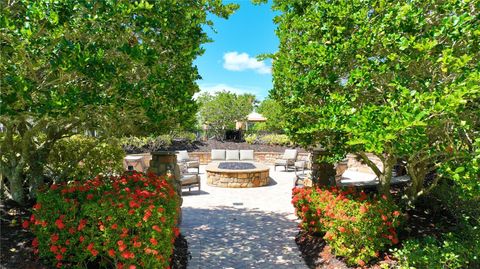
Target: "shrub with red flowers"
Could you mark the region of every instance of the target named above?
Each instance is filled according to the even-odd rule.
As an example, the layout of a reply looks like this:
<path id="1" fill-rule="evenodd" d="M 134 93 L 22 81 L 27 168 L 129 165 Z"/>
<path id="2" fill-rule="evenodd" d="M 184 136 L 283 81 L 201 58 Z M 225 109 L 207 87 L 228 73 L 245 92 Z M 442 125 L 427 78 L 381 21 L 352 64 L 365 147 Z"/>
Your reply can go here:
<path id="1" fill-rule="evenodd" d="M 168 268 L 173 250 L 173 242 L 180 232 L 176 226 L 179 210 L 179 198 L 168 178 L 151 174 L 145 175 L 134 171 L 117 177 L 99 177 L 83 182 L 72 182 L 61 185 L 52 185 L 49 189 L 39 193 L 30 221 L 23 223 L 24 227 L 30 226 L 36 237 L 32 243 L 36 252 L 41 257 L 52 262 L 59 268 L 76 266 L 92 261 L 105 265 L 109 264 L 116 268 Z"/>
<path id="2" fill-rule="evenodd" d="M 294 188 L 292 202 L 301 221 L 300 227 L 304 230 L 313 233 L 321 233 L 326 241 L 332 248 L 336 255 L 345 257 L 347 264 L 351 265 L 356 264 L 363 266 L 372 259 L 378 256 L 380 251 L 384 250 L 386 246 L 397 244 L 398 240 L 396 229 L 400 223 L 401 213 L 395 205 L 384 197 L 378 198 L 369 196 L 363 192 L 356 192 L 351 189 L 345 190 L 334 188 Z"/>

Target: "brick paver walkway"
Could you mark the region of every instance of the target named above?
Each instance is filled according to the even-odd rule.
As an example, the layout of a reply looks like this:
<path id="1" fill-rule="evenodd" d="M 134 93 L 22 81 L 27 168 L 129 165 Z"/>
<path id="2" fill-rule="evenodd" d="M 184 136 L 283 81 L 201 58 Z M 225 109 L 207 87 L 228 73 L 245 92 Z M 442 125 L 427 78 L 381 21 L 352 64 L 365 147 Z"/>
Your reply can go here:
<path id="1" fill-rule="evenodd" d="M 293 213 L 293 208 L 290 202 L 294 176 L 294 172 L 274 172 L 272 167 L 269 174 L 274 181 L 268 186 L 258 188 L 234 189 L 211 187 L 206 184 L 206 176 L 201 166 L 202 186 L 202 191 L 184 192 L 183 200 L 183 218 L 181 229 L 188 242 L 192 258 L 189 262 L 188 268 L 233 268 L 237 269 L 258 268 L 307 268 L 294 241 L 294 237 L 298 231 L 296 218 Z"/>

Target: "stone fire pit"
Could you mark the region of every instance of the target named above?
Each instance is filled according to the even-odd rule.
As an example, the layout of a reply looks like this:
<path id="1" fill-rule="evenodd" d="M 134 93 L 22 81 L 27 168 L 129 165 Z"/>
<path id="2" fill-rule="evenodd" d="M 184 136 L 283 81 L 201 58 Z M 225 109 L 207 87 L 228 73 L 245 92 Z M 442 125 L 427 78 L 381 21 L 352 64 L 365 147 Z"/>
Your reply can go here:
<path id="1" fill-rule="evenodd" d="M 213 162 L 206 166 L 207 178 L 207 184 L 211 186 L 230 188 L 245 188 L 265 186 L 269 184 L 269 167 L 260 163 L 248 162 Z"/>

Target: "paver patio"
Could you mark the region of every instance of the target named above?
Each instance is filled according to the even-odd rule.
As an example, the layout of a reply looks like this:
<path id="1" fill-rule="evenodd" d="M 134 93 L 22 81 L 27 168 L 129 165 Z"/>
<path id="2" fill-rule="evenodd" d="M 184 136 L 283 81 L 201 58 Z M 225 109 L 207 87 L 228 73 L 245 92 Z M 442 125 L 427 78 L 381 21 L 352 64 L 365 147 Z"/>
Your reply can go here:
<path id="1" fill-rule="evenodd" d="M 201 193 L 195 190 L 191 192 L 185 191 L 183 197 L 183 217 L 181 229 L 188 242 L 192 258 L 189 262 L 188 268 L 233 268 L 237 269 L 248 268 L 307 268 L 294 241 L 294 237 L 298 231 L 296 218 L 290 201 L 294 178 L 294 172 L 274 171 L 270 168 L 270 176 L 272 180 L 269 186 L 254 188 L 237 189 L 212 187 L 206 184 L 205 166 L 201 165 L 200 169 L 202 185 Z"/>

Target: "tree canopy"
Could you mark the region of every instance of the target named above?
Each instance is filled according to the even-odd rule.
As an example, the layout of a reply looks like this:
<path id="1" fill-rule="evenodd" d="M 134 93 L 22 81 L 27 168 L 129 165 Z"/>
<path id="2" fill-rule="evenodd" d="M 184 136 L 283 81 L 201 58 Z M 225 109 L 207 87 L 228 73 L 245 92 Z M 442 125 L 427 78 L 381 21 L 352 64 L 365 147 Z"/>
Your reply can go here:
<path id="1" fill-rule="evenodd" d="M 281 133 L 285 127 L 284 126 L 283 115 L 282 108 L 278 102 L 271 98 L 267 98 L 260 103 L 257 109 L 257 111 L 265 117 L 267 121 L 263 123 L 258 123 L 264 125 L 264 130 L 271 132 L 276 132 Z"/>
<path id="2" fill-rule="evenodd" d="M 12 184 L 16 177 L 25 179 L 27 174 L 34 178 L 30 184 L 35 190 L 42 180 L 42 165 L 54 143 L 63 137 L 88 130 L 95 130 L 100 136 L 107 137 L 114 135 L 142 133 L 161 133 L 176 127 L 192 125 L 195 120 L 196 105 L 192 97 L 198 91 L 197 80 L 199 75 L 192 61 L 203 52 L 201 45 L 209 40 L 201 26 L 213 24 L 207 18 L 208 12 L 226 18 L 239 6 L 234 4 L 224 5 L 220 1 L 212 0 L 184 1 L 86 1 L 70 0 L 66 1 L 24 0 L 22 1 L 1 1 L 0 69 L 1 77 L 0 122 L 6 127 L 6 133 L 2 138 L 1 172 Z M 23 181 L 10 189 L 16 201 L 24 201 L 24 196 L 18 189 L 22 187 Z"/>
<path id="3" fill-rule="evenodd" d="M 253 109 L 253 105 L 255 101 L 255 96 L 251 94 L 242 94 L 238 95 L 227 91 L 221 91 L 214 94 L 206 93 L 201 94 L 197 100 L 200 106 L 199 110 L 200 122 L 208 126 L 210 132 L 218 139 L 223 139 L 226 130 L 230 130 L 235 129 L 235 125 L 237 121 L 245 121 L 247 116 Z"/>
<path id="4" fill-rule="evenodd" d="M 469 171 L 478 171 L 480 80 L 480 35 L 479 6 L 473 1 L 363 1 L 292 1 L 276 0 L 273 7 L 282 13 L 274 19 L 278 25 L 277 34 L 280 40 L 280 50 L 273 55 L 274 88 L 271 94 L 284 108 L 288 134 L 298 143 L 305 145 L 321 145 L 331 151 L 333 160 L 343 158 L 347 152 L 357 153 L 370 166 L 380 179 L 380 191 L 388 195 L 393 166 L 400 160 L 405 161 L 412 183 L 408 197 L 412 200 L 430 189 L 425 187 L 425 175 L 452 160 L 471 160 L 464 163 L 477 163 L 476 169 Z M 378 167 L 367 159 L 366 152 L 372 152 L 382 160 L 383 166 Z M 479 189 L 478 174 L 465 180 L 470 180 Z M 432 186 L 441 179 L 442 173 L 437 173 Z"/>

